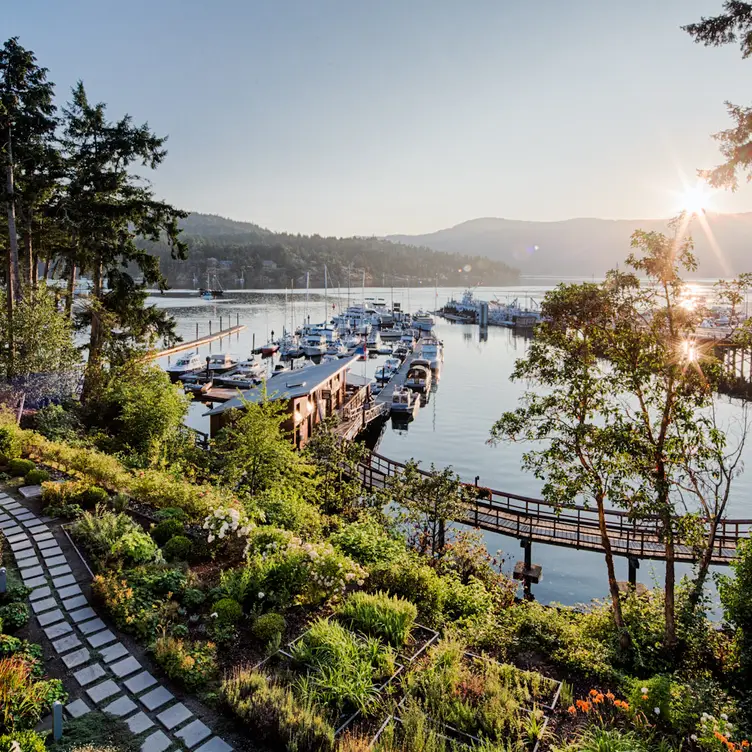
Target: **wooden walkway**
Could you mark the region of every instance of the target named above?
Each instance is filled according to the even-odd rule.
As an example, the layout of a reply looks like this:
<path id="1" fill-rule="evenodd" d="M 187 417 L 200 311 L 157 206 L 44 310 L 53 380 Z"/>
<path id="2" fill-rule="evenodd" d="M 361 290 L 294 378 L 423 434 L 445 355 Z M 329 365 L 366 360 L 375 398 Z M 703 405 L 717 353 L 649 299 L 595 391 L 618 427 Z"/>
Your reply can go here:
<path id="1" fill-rule="evenodd" d="M 415 357 L 411 352 L 407 357 L 398 371 L 384 386 L 381 392 L 375 398 L 377 406 L 381 404 L 388 406 L 390 412 L 391 408 L 392 397 L 395 387 L 404 385 L 408 371 Z"/>
<path id="2" fill-rule="evenodd" d="M 236 325 L 205 336 L 200 338 L 185 342 L 181 342 L 174 346 L 163 350 L 150 353 L 148 357 L 151 360 L 188 350 L 197 349 L 206 344 L 228 337 L 233 334 L 236 334 L 246 329 L 246 325 Z"/>
<path id="3" fill-rule="evenodd" d="M 465 512 L 456 522 L 520 539 L 578 549 L 603 552 L 597 513 L 595 509 L 578 506 L 558 508 L 542 500 L 481 488 L 491 498 L 478 498 L 466 507 Z M 656 517 L 632 521 L 626 512 L 609 509 L 606 513 L 606 523 L 614 555 L 644 559 L 665 560 L 665 546 L 661 541 L 659 521 Z M 752 520 L 724 519 L 720 523 L 712 560 L 714 565 L 728 565 L 735 554 L 738 540 L 749 537 L 752 532 Z M 367 489 L 380 489 L 386 487 L 388 479 L 402 472 L 404 465 L 372 452 L 368 462 L 360 465 L 361 477 Z M 699 556 L 690 545 L 676 544 L 675 549 L 677 562 L 695 562 Z M 474 493 L 478 490 L 470 484 L 466 484 Z"/>

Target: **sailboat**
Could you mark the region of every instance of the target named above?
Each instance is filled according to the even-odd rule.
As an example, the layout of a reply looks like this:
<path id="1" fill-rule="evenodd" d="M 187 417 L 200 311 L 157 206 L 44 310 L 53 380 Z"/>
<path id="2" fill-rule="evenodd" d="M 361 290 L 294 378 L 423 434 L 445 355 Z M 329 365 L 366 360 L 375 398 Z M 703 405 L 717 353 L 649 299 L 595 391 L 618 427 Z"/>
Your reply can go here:
<path id="1" fill-rule="evenodd" d="M 214 278 L 215 288 L 211 286 L 210 272 L 207 269 L 207 283 L 206 287 L 199 290 L 200 297 L 205 300 L 213 300 L 224 295 L 224 291 L 215 273 Z"/>

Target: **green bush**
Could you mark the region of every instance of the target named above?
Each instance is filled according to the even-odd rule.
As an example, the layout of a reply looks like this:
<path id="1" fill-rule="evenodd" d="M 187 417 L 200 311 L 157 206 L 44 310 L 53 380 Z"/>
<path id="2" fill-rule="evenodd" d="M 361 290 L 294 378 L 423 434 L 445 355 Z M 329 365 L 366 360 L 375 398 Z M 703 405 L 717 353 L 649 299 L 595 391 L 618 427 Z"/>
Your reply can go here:
<path id="1" fill-rule="evenodd" d="M 183 535 L 185 528 L 181 521 L 173 517 L 162 520 L 151 529 L 151 534 L 155 541 L 162 547 L 172 538 L 179 535 Z"/>
<path id="2" fill-rule="evenodd" d="M 404 542 L 389 535 L 374 519 L 345 525 L 330 537 L 331 543 L 358 563 L 366 565 L 394 562 L 404 557 L 406 552 L 406 547 Z"/>
<path id="3" fill-rule="evenodd" d="M 158 555 L 158 548 L 153 539 L 141 529 L 139 525 L 124 513 L 116 514 L 108 511 L 95 514 L 86 511 L 72 527 L 72 534 L 90 554 L 96 566 L 101 569 L 114 564 L 136 564 L 151 561 Z"/>
<path id="4" fill-rule="evenodd" d="M 106 503 L 109 499 L 109 495 L 105 489 L 95 485 L 92 485 L 84 489 L 83 489 L 79 497 L 78 502 L 84 509 L 94 509 L 100 504 Z"/>
<path id="5" fill-rule="evenodd" d="M 203 686 L 211 680 L 217 672 L 216 657 L 216 648 L 213 643 L 198 641 L 192 642 L 170 636 L 162 636 L 155 641 L 154 650 L 155 659 L 162 666 L 169 677 L 184 684 L 187 689 L 194 690 Z"/>
<path id="6" fill-rule="evenodd" d="M 172 538 L 165 543 L 162 549 L 164 557 L 168 561 L 186 561 L 193 547 L 192 541 L 184 535 L 179 535 Z"/>
<path id="7" fill-rule="evenodd" d="M 181 522 L 187 521 L 188 517 L 187 513 L 183 509 L 176 507 L 170 507 L 158 510 L 155 516 L 160 521 L 170 519 L 175 519 Z"/>
<path id="8" fill-rule="evenodd" d="M 206 598 L 205 594 L 200 589 L 194 588 L 186 588 L 182 595 L 181 600 L 184 607 L 190 610 L 194 610 L 202 605 Z"/>
<path id="9" fill-rule="evenodd" d="M 8 470 L 11 475 L 15 477 L 24 477 L 31 471 L 35 469 L 35 464 L 31 460 L 21 459 L 11 459 L 8 463 Z"/>
<path id="10" fill-rule="evenodd" d="M 320 537 L 322 528 L 322 516 L 318 509 L 304 499 L 298 490 L 289 486 L 275 486 L 257 495 L 254 499 L 265 514 L 267 523 L 290 531 L 297 534 L 306 539 L 315 539 Z"/>
<path id="11" fill-rule="evenodd" d="M 14 426 L 0 426 L 0 456 L 6 460 L 11 460 L 17 458 L 21 455 L 22 447 L 22 442 L 20 434 L 20 429 Z"/>
<path id="12" fill-rule="evenodd" d="M 334 748 L 334 731 L 324 717 L 309 703 L 301 703 L 295 696 L 290 688 L 279 685 L 260 672 L 240 667 L 233 675 L 222 682 L 220 696 L 229 709 L 244 723 L 247 730 L 272 749 L 285 749 L 300 752 L 331 752 Z"/>
<path id="13" fill-rule="evenodd" d="M 14 632 L 26 625 L 29 620 L 29 610 L 27 604 L 23 602 L 15 602 L 0 606 L 0 620 L 2 620 L 3 628 L 9 632 Z"/>
<path id="14" fill-rule="evenodd" d="M 45 469 L 37 469 L 35 468 L 27 473 L 24 480 L 26 485 L 40 485 L 45 482 L 50 480 L 50 475 Z"/>
<path id="15" fill-rule="evenodd" d="M 45 737 L 33 730 L 29 730 L 8 734 L 0 735 L 0 752 L 13 752 L 20 747 L 20 752 L 46 752 Z"/>
<path id="16" fill-rule="evenodd" d="M 218 624 L 229 625 L 235 625 L 240 621 L 243 615 L 242 605 L 232 598 L 223 598 L 213 604 L 213 613 L 218 614 L 215 618 Z"/>
<path id="17" fill-rule="evenodd" d="M 156 557 L 158 553 L 158 548 L 152 538 L 141 529 L 133 529 L 126 532 L 117 540 L 113 544 L 111 550 L 114 556 L 128 565 L 136 565 L 153 561 Z"/>
<path id="18" fill-rule="evenodd" d="M 72 403 L 66 406 L 51 404 L 40 408 L 34 416 L 34 427 L 40 434 L 53 441 L 66 441 L 71 442 L 77 440 L 83 428 L 78 415 L 79 404 Z"/>
<path id="19" fill-rule="evenodd" d="M 384 593 L 371 594 L 362 592 L 357 592 L 352 594 L 336 613 L 351 628 L 382 640 L 396 648 L 402 647 L 406 642 L 417 616 L 417 609 L 414 604 L 396 596 L 389 596 Z"/>
<path id="20" fill-rule="evenodd" d="M 253 624 L 251 630 L 253 635 L 264 645 L 280 641 L 286 627 L 286 623 L 284 618 L 281 614 L 274 612 L 269 612 L 258 617 Z"/>

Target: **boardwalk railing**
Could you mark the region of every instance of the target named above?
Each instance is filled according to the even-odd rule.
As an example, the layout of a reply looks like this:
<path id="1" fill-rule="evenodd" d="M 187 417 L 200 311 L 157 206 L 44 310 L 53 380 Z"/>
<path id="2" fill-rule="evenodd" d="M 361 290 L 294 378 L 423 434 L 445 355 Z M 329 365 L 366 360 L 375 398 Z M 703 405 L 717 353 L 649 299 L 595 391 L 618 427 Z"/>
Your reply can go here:
<path id="1" fill-rule="evenodd" d="M 558 507 L 542 500 L 465 484 L 476 497 L 466 507 L 462 518 L 454 521 L 488 531 L 548 544 L 603 552 L 597 509 L 581 506 Z M 638 520 L 631 519 L 628 513 L 617 510 L 605 510 L 606 526 L 614 554 L 642 559 L 665 559 L 665 548 L 662 538 L 662 527 L 658 517 L 643 517 Z M 719 523 L 713 550 L 712 564 L 727 565 L 735 555 L 738 540 L 749 537 L 752 532 L 752 520 L 732 519 L 723 518 Z M 406 465 L 387 458 L 377 453 L 373 453 L 360 467 L 361 477 L 367 489 L 384 489 L 390 478 L 402 473 Z M 675 546 L 676 561 L 691 562 L 697 560 L 697 551 L 691 546 L 678 541 Z"/>

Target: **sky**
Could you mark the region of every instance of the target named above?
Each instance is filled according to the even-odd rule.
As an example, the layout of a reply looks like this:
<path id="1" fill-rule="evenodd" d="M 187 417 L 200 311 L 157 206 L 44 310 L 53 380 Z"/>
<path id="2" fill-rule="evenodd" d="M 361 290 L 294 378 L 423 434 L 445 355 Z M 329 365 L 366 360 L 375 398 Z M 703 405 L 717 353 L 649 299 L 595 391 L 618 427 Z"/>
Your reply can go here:
<path id="1" fill-rule="evenodd" d="M 526 0 L 212 0 L 13 0 L 2 8 L 3 37 L 16 35 L 49 71 L 62 104 L 77 80 L 82 79 L 92 100 L 106 102 L 112 119 L 128 113 L 168 139 L 169 158 L 150 178 L 159 196 L 182 208 L 254 222 L 274 230 L 329 235 L 359 235 L 430 232 L 479 217 L 550 221 L 575 217 L 658 218 L 676 214 L 684 185 L 694 186 L 696 169 L 715 166 L 721 159 L 711 134 L 730 126 L 723 101 L 749 106 L 752 59 L 744 61 L 737 47 L 703 48 L 679 27 L 720 11 L 721 0 Z M 752 211 L 752 186 L 712 196 L 709 209 L 732 212 Z"/>

